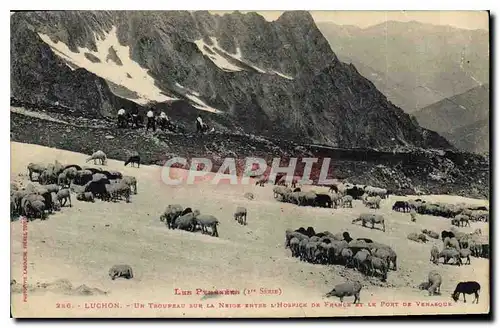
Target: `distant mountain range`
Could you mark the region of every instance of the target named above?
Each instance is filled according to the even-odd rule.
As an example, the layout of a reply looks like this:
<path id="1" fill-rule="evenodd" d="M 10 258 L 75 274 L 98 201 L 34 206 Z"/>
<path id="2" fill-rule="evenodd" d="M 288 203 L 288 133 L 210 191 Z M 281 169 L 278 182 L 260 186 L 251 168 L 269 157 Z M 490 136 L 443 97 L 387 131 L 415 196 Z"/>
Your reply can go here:
<path id="1" fill-rule="evenodd" d="M 354 64 L 360 73 L 373 82 L 378 89 L 387 96 L 389 100 L 406 112 L 411 113 L 446 98 L 451 97 L 488 82 L 489 78 L 489 33 L 484 30 L 468 30 L 445 26 L 431 25 L 413 21 L 409 22 L 388 21 L 388 22 L 363 29 L 355 26 L 338 25 L 330 22 L 318 22 L 317 26 L 329 42 L 332 49 L 342 61 Z"/>
<path id="2" fill-rule="evenodd" d="M 438 132 L 459 149 L 471 152 L 484 153 L 489 151 L 489 83 L 481 86 L 471 89 L 461 94 L 440 101 L 413 113 L 420 125 L 434 131 Z"/>
<path id="3" fill-rule="evenodd" d="M 423 128 L 400 108 L 396 106 L 351 64 L 342 62 L 316 25 L 310 13 L 302 11 L 285 12 L 276 21 L 268 22 L 259 13 L 212 15 L 206 11 L 33 11 L 11 14 L 11 97 L 39 108 L 54 106 L 68 108 L 68 113 L 88 118 L 113 118 L 120 107 L 130 110 L 138 109 L 142 114 L 151 106 L 165 111 L 173 120 L 192 127 L 197 114 L 202 113 L 204 121 L 219 131 L 231 131 L 343 148 L 366 148 L 394 150 L 404 148 L 430 148 L 453 149 L 447 140 L 436 133 Z M 344 42 L 362 44 L 361 40 L 346 38 Z M 377 53 L 380 47 L 372 42 L 371 54 Z M 394 44 L 396 54 L 404 45 Z M 404 66 L 407 61 L 398 61 L 392 60 Z M 423 49 L 422 56 L 428 56 L 427 50 Z"/>

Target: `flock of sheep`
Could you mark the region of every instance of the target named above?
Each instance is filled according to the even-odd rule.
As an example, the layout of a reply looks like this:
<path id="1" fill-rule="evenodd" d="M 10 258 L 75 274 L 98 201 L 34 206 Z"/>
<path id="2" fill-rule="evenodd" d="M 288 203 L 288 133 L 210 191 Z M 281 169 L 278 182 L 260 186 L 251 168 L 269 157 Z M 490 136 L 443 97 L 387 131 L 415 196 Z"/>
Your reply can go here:
<path id="1" fill-rule="evenodd" d="M 27 166 L 30 181 L 33 182 L 36 173 L 38 184 L 30 183 L 24 188 L 11 183 L 11 217 L 22 215 L 31 218 L 44 218 L 46 213 L 59 210 L 66 205 L 72 206 L 71 193 L 76 192 L 76 200 L 94 202 L 96 197 L 104 201 L 117 201 L 123 198 L 126 202 L 130 202 L 130 196 L 137 193 L 137 180 L 131 176 L 123 176 L 120 172 L 80 166 L 75 164 L 63 165 L 56 160 L 53 164 L 31 163 Z M 348 232 L 332 233 L 328 231 L 316 233 L 312 227 L 302 228 L 293 231 L 288 229 L 285 234 L 285 248 L 290 248 L 292 256 L 309 263 L 329 265 L 339 265 L 356 270 L 368 276 L 378 276 L 382 281 L 386 281 L 389 271 L 398 269 L 396 252 L 388 245 L 365 238 L 353 239 Z M 392 207 L 394 211 L 410 212 L 412 221 L 416 221 L 416 213 L 435 215 L 451 218 L 452 229 L 441 233 L 443 244 L 442 251 L 434 244 L 430 251 L 430 261 L 437 265 L 442 257 L 445 265 L 453 258 L 455 264 L 462 265 L 462 259 L 467 258 L 466 264 L 470 264 L 470 256 L 485 256 L 489 246 L 482 235 L 480 229 L 468 234 L 458 231 L 457 227 L 471 226 L 469 221 L 487 221 L 489 214 L 486 208 L 444 204 L 432 204 L 419 199 L 407 201 L 396 201 Z M 296 178 L 292 182 L 292 188 L 288 187 L 283 179 L 279 179 L 273 188 L 274 199 L 300 206 L 313 206 L 329 208 L 347 207 L 352 208 L 353 200 L 360 200 L 368 209 L 380 209 L 381 200 L 388 197 L 387 190 L 380 188 L 342 184 L 331 186 L 328 192 L 304 191 L 297 187 Z M 219 220 L 214 216 L 176 204 L 168 205 L 159 218 L 170 229 L 177 229 L 191 232 L 200 231 L 215 237 L 219 236 L 218 230 Z M 337 286 L 325 296 L 338 296 L 342 302 L 344 296 L 355 296 L 355 303 L 360 301 L 360 291 L 362 287 L 359 281 L 350 281 Z M 352 223 L 360 222 L 363 227 L 369 225 L 372 229 L 379 225 L 381 231 L 386 232 L 386 223 L 382 215 L 373 213 L 361 213 Z M 442 280 L 439 273 L 434 270 L 429 273 L 428 280 L 418 286 L 433 295 L 439 292 Z M 467 294 L 474 294 L 476 303 L 480 287 L 477 282 L 459 282 L 452 297 L 456 302 L 460 293 Z M 108 273 L 111 278 L 123 277 L 129 279 L 133 277 L 132 267 L 124 264 L 113 266 Z M 430 230 L 423 229 L 420 233 L 410 233 L 407 238 L 413 241 L 426 243 L 428 238 L 439 239 L 440 235 Z M 242 225 L 247 225 L 247 209 L 238 205 L 234 214 L 235 221 Z M 106 165 L 106 155 L 101 151 L 97 151 L 85 162 L 94 161 L 94 164 Z M 134 156 L 125 161 L 125 165 L 132 163 L 140 164 L 140 157 Z M 263 186 L 265 181 L 261 179 L 255 184 Z"/>
<path id="2" fill-rule="evenodd" d="M 376 242 L 367 238 L 361 238 L 353 239 L 348 232 L 341 232 L 334 234 L 328 231 L 316 233 L 312 227 L 305 229 L 302 227 L 296 230 L 287 230 L 285 233 L 285 248 L 290 248 L 293 257 L 296 257 L 303 261 L 316 264 L 335 265 L 342 265 L 347 268 L 353 268 L 364 274 L 371 276 L 379 275 L 382 281 L 386 281 L 389 270 L 397 270 L 397 255 L 391 247 L 382 243 Z"/>
<path id="3" fill-rule="evenodd" d="M 105 201 L 118 201 L 123 197 L 128 203 L 132 193 L 137 194 L 137 181 L 135 177 L 129 176 L 123 176 L 121 172 L 103 170 L 99 168 L 87 167 L 81 167 L 75 164 L 64 165 L 56 160 L 53 164 L 29 163 L 27 167 L 30 182 L 24 187 L 11 182 L 11 204 L 10 208 L 11 220 L 21 215 L 30 219 L 36 218 L 45 219 L 47 215 L 59 210 L 66 205 L 72 206 L 71 197 L 72 192 L 76 192 L 76 199 L 80 201 L 95 202 L 95 197 Z M 102 165 L 106 165 L 106 155 L 101 151 L 97 151 L 88 158 L 86 162 L 93 161 Z"/>

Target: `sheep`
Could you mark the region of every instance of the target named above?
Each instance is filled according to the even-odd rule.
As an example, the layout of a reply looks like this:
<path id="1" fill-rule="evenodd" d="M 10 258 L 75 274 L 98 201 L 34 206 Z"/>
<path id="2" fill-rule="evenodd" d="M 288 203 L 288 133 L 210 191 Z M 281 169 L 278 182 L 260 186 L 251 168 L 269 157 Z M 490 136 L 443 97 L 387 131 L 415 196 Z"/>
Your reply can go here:
<path id="1" fill-rule="evenodd" d="M 343 240 L 344 240 L 348 243 L 352 241 L 352 239 L 349 233 L 347 232 L 343 232 L 342 234 Z"/>
<path id="2" fill-rule="evenodd" d="M 431 238 L 435 239 L 439 239 L 439 234 L 433 231 L 425 229 L 422 229 L 422 233 L 423 233 L 430 237 Z"/>
<path id="3" fill-rule="evenodd" d="M 166 209 L 162 215 L 160 217 L 160 221 L 165 222 L 168 228 L 171 229 L 173 228 L 173 224 L 177 218 L 177 217 L 181 216 L 182 211 L 183 213 L 183 208 L 182 206 L 178 204 L 173 204 L 175 205 L 168 205 Z"/>
<path id="4" fill-rule="evenodd" d="M 297 257 L 301 254 L 300 253 L 299 249 L 300 241 L 298 238 L 294 237 L 290 240 L 289 246 L 290 244 L 290 249 L 292 253 L 292 257 Z"/>
<path id="5" fill-rule="evenodd" d="M 137 194 L 137 181 L 135 177 L 131 176 L 123 176 L 121 180 L 121 181 L 129 186 L 131 186 L 130 187 L 134 194 Z"/>
<path id="6" fill-rule="evenodd" d="M 465 265 L 470 265 L 470 260 L 471 250 L 467 248 L 465 249 L 463 249 L 459 250 L 460 256 L 460 258 L 466 258 L 467 262 L 466 261 Z"/>
<path id="7" fill-rule="evenodd" d="M 196 224 L 195 213 L 197 211 L 190 213 L 177 217 L 173 223 L 172 224 L 172 228 L 174 229 L 178 229 L 192 232 L 195 228 Z"/>
<path id="8" fill-rule="evenodd" d="M 353 264 L 353 257 L 354 255 L 352 250 L 348 248 L 343 248 L 341 252 L 341 256 L 345 263 L 345 267 L 352 266 Z"/>
<path id="9" fill-rule="evenodd" d="M 373 240 L 372 239 L 364 238 L 357 238 L 356 240 L 360 241 L 364 241 L 366 243 L 373 243 Z"/>
<path id="10" fill-rule="evenodd" d="M 33 173 L 37 173 L 39 177 L 40 176 L 42 172 L 46 170 L 47 168 L 44 164 L 38 163 L 29 163 L 27 167 L 30 181 L 33 181 Z"/>
<path id="11" fill-rule="evenodd" d="M 460 249 L 460 245 L 458 241 L 455 237 L 451 238 L 445 238 L 444 245 L 445 249 L 446 248 L 450 247 L 456 249 L 458 252 Z"/>
<path id="12" fill-rule="evenodd" d="M 110 268 L 108 273 L 111 279 L 114 280 L 117 278 L 122 277 L 128 279 L 134 278 L 133 277 L 133 271 L 130 265 L 124 264 L 117 264 L 119 265 L 114 265 Z"/>
<path id="13" fill-rule="evenodd" d="M 114 200 L 117 200 L 123 196 L 124 197 L 126 202 L 130 204 L 131 187 L 127 184 L 122 181 L 118 182 L 120 183 L 110 184 L 105 184 L 106 191 L 110 198 Z"/>
<path id="14" fill-rule="evenodd" d="M 181 216 L 189 213 L 193 213 L 193 212 L 192 208 L 188 207 L 186 208 L 182 211 L 180 215 L 181 215 Z"/>
<path id="15" fill-rule="evenodd" d="M 57 192 L 57 196 L 62 208 L 69 200 L 69 206 L 72 207 L 71 200 L 70 190 L 68 189 L 62 189 Z M 62 201 L 62 200 L 64 200 L 64 205 Z"/>
<path id="16" fill-rule="evenodd" d="M 93 172 L 90 170 L 79 170 L 81 171 L 77 171 L 73 182 L 74 183 L 78 185 L 84 185 L 86 184 L 93 179 Z"/>
<path id="17" fill-rule="evenodd" d="M 273 187 L 273 192 L 274 198 L 278 198 L 278 196 L 279 196 L 283 197 L 283 195 L 291 192 L 291 189 L 283 186 L 278 185 Z"/>
<path id="18" fill-rule="evenodd" d="M 429 296 L 440 294 L 440 289 L 442 282 L 442 277 L 437 271 L 433 270 L 429 272 L 428 277 L 428 281 L 420 284 L 418 288 L 422 290 L 424 289 L 428 290 Z"/>
<path id="19" fill-rule="evenodd" d="M 53 205 L 54 209 L 54 210 L 59 211 L 61 208 L 60 203 L 58 199 L 57 194 L 56 192 L 52 192 L 50 193 L 51 197 L 51 201 Z"/>
<path id="20" fill-rule="evenodd" d="M 67 177 L 67 175 L 63 172 L 58 175 L 57 182 L 58 185 L 64 187 L 68 187 L 70 185 L 70 181 Z"/>
<path id="21" fill-rule="evenodd" d="M 409 212 L 411 208 L 408 202 L 406 201 L 396 201 L 393 205 L 392 210 L 394 211 L 398 211 L 398 212 L 402 210 L 404 212 Z"/>
<path id="22" fill-rule="evenodd" d="M 355 281 L 350 281 L 352 282 L 348 282 L 336 285 L 332 290 L 325 295 L 325 297 L 330 297 L 335 296 L 340 298 L 340 302 L 343 302 L 343 298 L 347 296 L 354 296 L 354 302 L 352 303 L 360 302 L 360 292 L 362 288 L 362 286 L 359 282 Z"/>
<path id="23" fill-rule="evenodd" d="M 306 247 L 309 242 L 309 238 L 307 236 L 303 236 L 306 238 L 301 239 L 299 245 L 299 256 L 301 261 L 306 261 L 307 257 L 306 251 Z"/>
<path id="24" fill-rule="evenodd" d="M 338 187 L 335 185 L 331 185 L 328 191 L 329 192 L 334 193 L 338 193 L 339 191 Z"/>
<path id="25" fill-rule="evenodd" d="M 367 223 L 371 223 L 371 229 L 374 229 L 374 225 L 377 224 L 381 224 L 383 228 L 382 232 L 383 230 L 385 233 L 385 221 L 383 216 L 378 214 L 366 213 L 361 213 L 358 218 L 354 219 L 351 223 L 353 224 L 357 222 L 362 221 L 362 226 L 365 227 Z"/>
<path id="26" fill-rule="evenodd" d="M 53 183 L 57 183 L 58 179 L 58 175 L 54 172 L 49 170 L 44 170 L 39 176 L 38 180 L 40 184 L 45 185 Z"/>
<path id="27" fill-rule="evenodd" d="M 367 273 L 370 269 L 370 260 L 369 256 L 371 256 L 370 251 L 366 249 L 362 249 L 355 254 L 353 258 L 353 262 L 358 271 Z"/>
<path id="28" fill-rule="evenodd" d="M 456 265 L 461 266 L 462 264 L 459 251 L 455 249 L 451 248 L 445 248 L 439 253 L 438 258 L 438 259 L 442 258 L 444 259 L 443 264 L 447 264 L 448 263 L 450 259 L 454 259 L 454 261 Z"/>
<path id="29" fill-rule="evenodd" d="M 86 162 L 88 162 L 92 160 L 94 161 L 94 165 L 97 165 L 97 161 L 99 161 L 101 165 L 106 165 L 107 159 L 106 155 L 103 151 L 99 150 L 95 152 L 88 158 L 87 158 Z"/>
<path id="30" fill-rule="evenodd" d="M 238 221 L 239 224 L 247 225 L 247 221 L 246 223 L 247 217 L 247 209 L 244 207 L 240 207 L 238 206 L 234 214 L 234 219 Z"/>
<path id="31" fill-rule="evenodd" d="M 381 197 L 379 196 L 375 196 L 377 197 L 367 197 L 367 198 L 363 200 L 364 205 L 368 207 L 368 208 L 379 209 L 380 207 Z"/>
<path id="32" fill-rule="evenodd" d="M 438 247 L 435 245 L 433 245 L 430 252 L 431 258 L 430 256 L 430 261 L 434 263 L 434 264 L 438 264 L 439 258 L 439 252 L 440 254 Z"/>
<path id="33" fill-rule="evenodd" d="M 36 218 L 38 214 L 40 217 L 40 219 L 44 219 L 45 203 L 38 199 L 34 199 L 36 200 L 32 200 L 25 202 L 23 207 L 25 215 L 30 218 L 32 213 L 34 218 Z"/>
<path id="34" fill-rule="evenodd" d="M 373 256 L 369 255 L 368 259 L 370 262 L 369 267 L 370 265 L 371 273 L 372 277 L 378 269 L 381 275 L 382 281 L 386 281 L 387 280 L 388 268 L 388 262 L 383 259 Z"/>
<path id="35" fill-rule="evenodd" d="M 315 206 L 323 207 L 327 207 L 329 208 L 333 207 L 333 203 L 331 198 L 330 195 L 326 194 L 317 194 L 314 202 Z"/>
<path id="36" fill-rule="evenodd" d="M 317 246 L 321 243 L 318 241 L 311 241 L 310 239 L 308 243 L 307 243 L 305 248 L 306 260 L 311 263 L 315 263 L 316 261 L 315 255 L 317 248 Z"/>
<path id="37" fill-rule="evenodd" d="M 381 244 L 377 244 L 373 243 L 376 245 L 370 249 L 373 256 L 386 260 L 388 264 L 388 267 L 390 270 L 392 265 L 392 270 L 396 271 L 397 269 L 397 255 L 395 251 L 390 247 L 386 245 Z"/>
<path id="38" fill-rule="evenodd" d="M 139 155 L 133 155 L 135 156 L 131 156 L 125 161 L 124 166 L 126 166 L 130 163 L 132 167 L 134 167 L 134 163 L 136 163 L 138 168 L 140 167 L 140 162 L 141 160 Z"/>
<path id="39" fill-rule="evenodd" d="M 463 215 L 459 215 L 455 216 L 456 221 L 458 219 L 460 224 L 462 227 L 467 226 L 471 227 L 470 226 L 469 218 L 467 216 Z"/>
<path id="40" fill-rule="evenodd" d="M 456 302 L 458 301 L 460 293 L 461 294 L 463 294 L 464 303 L 466 303 L 465 294 L 474 294 L 475 297 L 472 303 L 476 302 L 476 304 L 478 304 L 479 298 L 479 292 L 481 288 L 479 283 L 475 281 L 468 281 L 466 282 L 459 282 L 456 287 L 453 293 L 452 294 L 452 299 Z"/>
<path id="41" fill-rule="evenodd" d="M 82 192 L 84 193 L 79 193 L 76 195 L 76 199 L 80 201 L 90 202 L 94 203 L 95 202 L 93 194 L 90 192 Z"/>
<path id="42" fill-rule="evenodd" d="M 342 205 L 343 208 L 347 207 L 352 208 L 352 205 L 353 197 L 349 195 L 345 195 L 347 196 L 343 196 L 341 201 Z"/>
<path id="43" fill-rule="evenodd" d="M 205 228 L 210 227 L 212 231 L 212 236 L 219 237 L 219 235 L 217 229 L 217 225 L 219 225 L 219 222 L 217 218 L 216 218 L 212 215 L 200 214 L 198 211 L 194 216 L 195 219 L 197 224 L 201 226 L 202 232 L 202 233 L 206 233 L 208 232 Z"/>

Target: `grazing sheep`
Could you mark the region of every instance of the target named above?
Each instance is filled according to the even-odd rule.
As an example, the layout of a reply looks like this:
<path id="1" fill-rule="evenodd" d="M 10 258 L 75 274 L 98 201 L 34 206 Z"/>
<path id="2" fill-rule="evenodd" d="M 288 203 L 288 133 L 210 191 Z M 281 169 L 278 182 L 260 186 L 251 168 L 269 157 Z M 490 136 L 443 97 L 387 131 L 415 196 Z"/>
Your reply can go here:
<path id="1" fill-rule="evenodd" d="M 371 223 L 371 229 L 374 229 L 374 224 L 378 224 L 382 225 L 383 229 L 382 231 L 386 232 L 385 231 L 385 221 L 383 216 L 378 214 L 367 213 L 363 213 L 359 215 L 359 217 L 353 220 L 352 223 L 353 224 L 360 221 L 362 222 L 362 226 L 365 227 L 367 223 Z"/>
<path id="2" fill-rule="evenodd" d="M 57 182 L 58 185 L 64 187 L 68 187 L 70 185 L 70 181 L 65 173 L 63 172 L 58 175 Z"/>
<path id="3" fill-rule="evenodd" d="M 343 302 L 343 298 L 347 296 L 354 296 L 354 302 L 352 303 L 360 302 L 360 292 L 362 288 L 362 286 L 359 282 L 355 281 L 350 281 L 352 282 L 348 282 L 336 285 L 332 290 L 325 295 L 325 297 L 330 297 L 334 296 L 340 298 L 340 302 Z"/>
<path id="4" fill-rule="evenodd" d="M 182 214 L 183 210 L 182 206 L 178 204 L 173 204 L 175 205 L 168 205 L 166 209 L 162 215 L 160 217 L 160 221 L 165 222 L 168 228 L 172 229 L 176 219 L 180 216 L 185 214 Z"/>
<path id="5" fill-rule="evenodd" d="M 373 243 L 373 240 L 372 239 L 364 238 L 357 238 L 356 240 L 360 241 L 364 241 L 366 243 Z"/>
<path id="6" fill-rule="evenodd" d="M 423 233 L 430 237 L 431 238 L 435 239 L 439 239 L 439 234 L 433 231 L 425 229 L 422 229 L 422 233 Z"/>
<path id="7" fill-rule="evenodd" d="M 134 278 L 133 277 L 133 271 L 130 265 L 124 264 L 117 264 L 119 265 L 114 265 L 110 268 L 108 273 L 112 280 L 114 280 L 117 278 L 122 277 L 128 279 Z"/>
<path id="8" fill-rule="evenodd" d="M 94 161 L 94 165 L 97 165 L 97 162 L 95 161 L 99 161 L 101 165 L 106 165 L 107 158 L 105 153 L 103 151 L 99 150 L 95 152 L 85 161 L 88 162 L 92 160 Z"/>
<path id="9" fill-rule="evenodd" d="M 429 272 L 428 277 L 428 281 L 423 283 L 419 285 L 419 289 L 423 290 L 424 289 L 428 290 L 430 296 L 438 294 L 440 294 L 440 289 L 442 282 L 442 277 L 437 271 L 433 270 Z"/>
<path id="10" fill-rule="evenodd" d="M 74 179 L 73 182 L 74 183 L 81 186 L 86 184 L 91 181 L 92 181 L 93 177 L 93 172 L 90 170 L 79 170 L 81 171 L 77 171 Z"/>
<path id="11" fill-rule="evenodd" d="M 234 219 L 240 224 L 246 225 L 247 215 L 247 209 L 244 207 L 242 207 L 238 206 L 234 214 Z"/>
<path id="12" fill-rule="evenodd" d="M 444 245 L 445 248 L 449 248 L 448 247 L 456 249 L 458 252 L 460 249 L 460 245 L 458 241 L 455 237 L 451 238 L 445 238 Z"/>
<path id="13" fill-rule="evenodd" d="M 475 297 L 472 303 L 476 302 L 477 305 L 478 303 L 479 297 L 480 285 L 478 282 L 474 281 L 470 281 L 466 282 L 459 282 L 456 287 L 453 293 L 452 294 L 452 299 L 456 302 L 458 301 L 460 293 L 461 294 L 463 294 L 464 303 L 466 303 L 465 294 L 474 294 Z"/>
<path id="14" fill-rule="evenodd" d="M 409 212 L 411 208 L 409 203 L 406 201 L 396 201 L 393 205 L 392 210 L 395 211 Z"/>
<path id="15" fill-rule="evenodd" d="M 69 206 L 72 207 L 71 201 L 71 197 L 70 190 L 66 188 L 64 189 L 62 189 L 57 192 L 57 197 L 61 205 L 61 207 L 63 207 L 65 206 L 67 202 L 69 202 Z M 62 202 L 64 199 L 64 205 L 63 202 Z"/>
<path id="16" fill-rule="evenodd" d="M 342 205 L 343 208 L 347 207 L 352 208 L 352 205 L 353 197 L 349 195 L 345 195 L 347 196 L 343 196 L 341 201 Z"/>
<path id="17" fill-rule="evenodd" d="M 172 224 L 173 229 L 178 229 L 193 232 L 197 223 L 195 218 L 196 210 L 195 212 L 189 213 L 182 216 L 177 217 L 173 223 Z"/>
<path id="18" fill-rule="evenodd" d="M 306 247 L 309 242 L 309 238 L 307 236 L 303 236 L 306 238 L 301 239 L 299 245 L 299 256 L 301 261 L 305 261 L 307 260 Z"/>
<path id="19" fill-rule="evenodd" d="M 50 193 L 51 197 L 51 200 L 54 210 L 59 211 L 61 208 L 60 203 L 58 199 L 57 194 L 56 192 L 52 192 Z"/>
<path id="20" fill-rule="evenodd" d="M 212 236 L 219 237 L 217 229 L 217 225 L 219 225 L 219 222 L 217 218 L 212 215 L 201 214 L 198 212 L 199 213 L 195 213 L 194 217 L 196 221 L 195 221 L 201 228 L 202 229 L 202 233 L 208 233 L 207 228 L 208 227 L 210 227 L 212 231 Z"/>
<path id="21" fill-rule="evenodd" d="M 106 191 L 109 196 L 110 200 L 117 200 L 121 198 L 122 197 L 124 197 L 126 202 L 129 203 L 130 201 L 131 191 L 131 187 L 127 184 L 123 182 L 123 180 L 122 179 L 119 183 L 111 184 L 105 184 Z"/>
<path id="22" fill-rule="evenodd" d="M 79 193 L 76 195 L 76 199 L 80 201 L 90 202 L 94 203 L 95 202 L 93 194 L 90 192 L 82 192 L 84 193 Z"/>
<path id="23" fill-rule="evenodd" d="M 448 263 L 450 259 L 454 259 L 454 263 L 459 266 L 463 265 L 462 264 L 459 251 L 455 249 L 451 248 L 445 248 L 439 253 L 438 258 L 442 258 L 444 259 L 443 264 L 447 264 Z"/>
<path id="24" fill-rule="evenodd" d="M 439 252 L 440 254 L 438 247 L 435 245 L 433 245 L 430 252 L 431 258 L 430 256 L 430 261 L 434 263 L 434 264 L 438 264 L 439 258 Z"/>
<path id="25" fill-rule="evenodd" d="M 180 215 L 181 215 L 181 216 L 189 213 L 193 213 L 193 210 L 189 207 L 188 207 L 182 211 Z"/>
<path id="26" fill-rule="evenodd" d="M 293 237 L 290 241 L 290 249 L 292 253 L 292 257 L 299 257 L 300 253 L 299 249 L 300 241 L 298 238 Z"/>
<path id="27" fill-rule="evenodd" d="M 388 264 L 388 267 L 390 270 L 392 265 L 392 270 L 396 271 L 397 269 L 397 255 L 395 251 L 390 247 L 386 245 L 376 243 L 375 245 L 376 246 L 371 248 L 371 254 L 376 257 L 386 260 Z"/>
<path id="28" fill-rule="evenodd" d="M 308 241 L 309 237 L 308 236 L 300 232 L 296 231 L 286 230 L 285 235 L 286 239 L 285 240 L 285 248 L 288 248 L 289 246 L 290 241 L 292 238 L 296 238 L 300 240 L 301 241 L 305 239 L 307 239 Z M 304 231 L 305 233 L 305 228 Z"/>
<path id="29" fill-rule="evenodd" d="M 353 257 L 354 255 L 352 250 L 348 248 L 343 248 L 341 252 L 341 256 L 343 259 L 345 263 L 345 267 L 352 266 L 353 264 Z"/>
<path id="30" fill-rule="evenodd" d="M 466 258 L 467 262 L 466 261 L 465 265 L 470 265 L 470 262 L 471 250 L 467 248 L 466 249 L 462 249 L 458 252 L 460 253 L 460 258 Z"/>
<path id="31" fill-rule="evenodd" d="M 333 203 L 331 198 L 330 195 L 326 194 L 317 194 L 314 202 L 315 206 L 324 207 L 330 208 L 333 207 Z"/>
<path id="32" fill-rule="evenodd" d="M 137 194 L 137 181 L 135 177 L 131 176 L 123 176 L 121 180 L 124 183 L 130 187 L 134 194 Z"/>
<path id="33" fill-rule="evenodd" d="M 29 163 L 27 167 L 30 181 L 33 181 L 33 173 L 37 173 L 39 177 L 40 176 L 42 172 L 46 170 L 47 168 L 44 164 L 38 163 Z"/>
<path id="34" fill-rule="evenodd" d="M 371 256 L 369 256 L 368 259 L 370 262 L 369 266 L 370 266 L 371 273 L 369 274 L 373 276 L 375 273 L 377 269 L 381 275 L 382 281 L 386 281 L 387 280 L 388 268 L 388 262 L 383 259 L 377 257 Z"/>
<path id="35" fill-rule="evenodd" d="M 380 196 L 377 196 L 373 197 L 365 197 L 367 198 L 363 200 L 364 205 L 368 207 L 369 208 L 375 209 L 379 209 L 380 208 L 381 198 Z"/>
<path id="36" fill-rule="evenodd" d="M 126 166 L 130 163 L 132 167 L 134 167 L 133 163 L 137 164 L 138 169 L 140 166 L 140 156 L 138 155 L 133 155 L 135 156 L 130 156 L 125 162 L 124 166 Z"/>
<path id="37" fill-rule="evenodd" d="M 32 200 L 25 202 L 23 207 L 25 215 L 30 218 L 32 217 L 36 218 L 39 214 L 40 219 L 44 219 L 45 204 L 42 200 L 34 199 L 36 200 Z"/>
<path id="38" fill-rule="evenodd" d="M 58 175 L 54 172 L 49 170 L 44 170 L 39 176 L 38 180 L 40 184 L 45 185 L 55 183 L 57 183 L 58 179 Z"/>
<path id="39" fill-rule="evenodd" d="M 359 251 L 354 255 L 353 262 L 355 266 L 358 271 L 366 273 L 369 272 L 370 268 L 370 255 L 371 257 L 370 251 L 366 249 L 363 249 Z"/>
<path id="40" fill-rule="evenodd" d="M 62 172 L 70 182 L 76 177 L 78 170 L 74 167 L 66 167 Z"/>

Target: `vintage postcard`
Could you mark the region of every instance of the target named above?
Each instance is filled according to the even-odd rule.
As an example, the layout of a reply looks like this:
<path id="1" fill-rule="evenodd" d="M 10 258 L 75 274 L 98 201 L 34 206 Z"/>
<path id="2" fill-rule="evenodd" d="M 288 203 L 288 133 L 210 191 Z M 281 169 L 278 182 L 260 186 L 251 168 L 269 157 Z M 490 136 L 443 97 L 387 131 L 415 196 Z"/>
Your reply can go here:
<path id="1" fill-rule="evenodd" d="M 97 11 L 12 11 L 10 16 L 11 232 L 11 313 L 14 318 L 66 317 L 71 318 L 248 318 L 412 316 L 456 314 L 490 314 L 489 200 L 490 194 L 489 12 L 485 11 Z"/>

